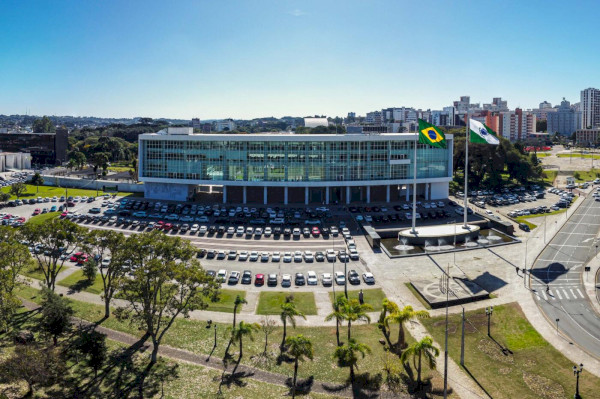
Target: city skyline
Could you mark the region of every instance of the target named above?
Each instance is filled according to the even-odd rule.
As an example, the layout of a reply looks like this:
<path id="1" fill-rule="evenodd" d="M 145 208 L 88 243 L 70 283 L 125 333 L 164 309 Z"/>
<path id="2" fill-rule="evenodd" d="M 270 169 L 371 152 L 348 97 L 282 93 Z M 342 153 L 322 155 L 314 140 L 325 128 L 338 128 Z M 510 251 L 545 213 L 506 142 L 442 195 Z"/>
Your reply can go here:
<path id="1" fill-rule="evenodd" d="M 600 8 L 596 3 L 559 4 L 504 2 L 484 11 L 470 4 L 387 2 L 366 3 L 340 2 L 269 2 L 258 5 L 244 2 L 222 4 L 179 2 L 172 6 L 153 1 L 142 9 L 139 3 L 49 3 L 37 1 L 7 5 L 0 19 L 6 32 L 0 39 L 4 55 L 0 64 L 1 114 L 68 115 L 130 118 L 140 116 L 192 119 L 251 118 L 314 115 L 343 116 L 352 111 L 360 115 L 389 106 L 441 109 L 466 94 L 475 102 L 490 102 L 492 97 L 503 97 L 511 108 L 534 109 L 545 99 L 557 105 L 563 96 L 575 104 L 582 89 L 600 86 L 600 75 L 594 66 L 599 56 L 594 50 L 593 11 Z"/>

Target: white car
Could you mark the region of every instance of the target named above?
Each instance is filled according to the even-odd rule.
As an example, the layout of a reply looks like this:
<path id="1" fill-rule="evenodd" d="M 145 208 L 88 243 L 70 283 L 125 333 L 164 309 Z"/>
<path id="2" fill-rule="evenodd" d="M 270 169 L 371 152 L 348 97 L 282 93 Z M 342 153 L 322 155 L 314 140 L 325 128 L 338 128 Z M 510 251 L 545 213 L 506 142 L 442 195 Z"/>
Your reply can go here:
<path id="1" fill-rule="evenodd" d="M 335 274 L 335 280 L 337 285 L 345 285 L 346 283 L 346 279 L 344 273 L 340 271 L 336 271 Z"/>
<path id="2" fill-rule="evenodd" d="M 281 258 L 280 252 L 273 252 L 272 256 L 271 257 L 272 262 L 279 262 Z"/>
<path id="3" fill-rule="evenodd" d="M 251 251 L 249 256 L 249 260 L 252 261 L 257 261 L 259 256 L 257 251 Z"/>
<path id="4" fill-rule="evenodd" d="M 248 260 L 249 255 L 247 251 L 241 251 L 238 258 L 239 261 L 244 261 Z"/>
<path id="5" fill-rule="evenodd" d="M 262 252 L 261 255 L 261 262 L 268 262 L 269 260 L 269 256 L 270 256 L 269 252 Z"/>
<path id="6" fill-rule="evenodd" d="M 304 252 L 304 258 L 305 262 L 313 262 L 314 260 L 314 254 L 309 250 L 305 251 Z"/>
<path id="7" fill-rule="evenodd" d="M 238 226 L 236 230 L 236 235 L 240 236 L 244 234 L 245 228 L 244 230 L 244 226 Z"/>
<path id="8" fill-rule="evenodd" d="M 297 262 L 302 262 L 303 256 L 301 251 L 295 251 L 294 254 L 294 261 Z"/>
<path id="9" fill-rule="evenodd" d="M 369 272 L 366 272 L 362 274 L 363 280 L 366 284 L 374 284 L 375 282 L 375 280 L 373 274 Z"/>
<path id="10" fill-rule="evenodd" d="M 331 286 L 332 284 L 332 275 L 329 273 L 323 273 L 321 276 L 322 285 L 325 286 Z"/>
<path id="11" fill-rule="evenodd" d="M 326 252 L 326 257 L 329 262 L 332 262 L 336 260 L 337 255 L 335 251 L 336 250 L 331 249 L 327 249 Z"/>
<path id="12" fill-rule="evenodd" d="M 294 228 L 293 231 L 293 236 L 296 237 L 300 237 L 301 233 L 301 232 L 300 228 Z"/>
<path id="13" fill-rule="evenodd" d="M 257 237 L 261 237 L 263 233 L 263 229 L 261 227 L 257 227 L 254 232 L 254 235 Z"/>
<path id="14" fill-rule="evenodd" d="M 285 252 L 283 258 L 284 263 L 288 263 L 292 262 L 292 256 L 291 252 Z"/>
<path id="15" fill-rule="evenodd" d="M 225 281 L 227 277 L 227 271 L 223 269 L 222 269 L 218 271 L 216 277 L 216 281 L 221 282 L 225 282 Z"/>
<path id="16" fill-rule="evenodd" d="M 264 230 L 264 236 L 267 237 L 271 236 L 272 232 L 272 231 L 271 227 L 266 227 Z"/>
<path id="17" fill-rule="evenodd" d="M 246 230 L 246 235 L 252 235 L 254 231 L 254 228 L 252 227 L 247 227 Z"/>
<path id="18" fill-rule="evenodd" d="M 101 268 L 105 268 L 109 266 L 111 262 L 111 258 L 104 258 L 101 263 Z"/>
<path id="19" fill-rule="evenodd" d="M 228 227 L 227 231 L 227 235 L 231 236 L 234 235 L 235 231 L 235 228 L 233 226 L 229 226 L 231 227 Z"/>
<path id="20" fill-rule="evenodd" d="M 199 230 L 198 234 L 206 234 L 208 230 L 207 226 L 204 225 L 200 227 Z"/>
<path id="21" fill-rule="evenodd" d="M 307 285 L 316 285 L 318 284 L 318 280 L 317 275 L 314 271 L 308 271 L 307 274 Z"/>

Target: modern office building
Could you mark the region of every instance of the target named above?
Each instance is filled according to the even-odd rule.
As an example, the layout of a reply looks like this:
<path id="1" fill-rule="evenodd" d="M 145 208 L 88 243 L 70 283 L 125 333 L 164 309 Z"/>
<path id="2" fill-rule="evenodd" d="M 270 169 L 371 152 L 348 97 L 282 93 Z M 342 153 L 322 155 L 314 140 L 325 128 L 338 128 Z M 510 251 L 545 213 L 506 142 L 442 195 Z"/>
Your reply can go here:
<path id="1" fill-rule="evenodd" d="M 68 139 L 68 133 L 67 129 L 57 128 L 56 133 L 8 133 L 0 134 L 0 151 L 7 152 L 15 152 L 13 153 L 23 152 L 31 154 L 31 163 L 41 165 L 58 165 L 67 161 Z"/>
<path id="2" fill-rule="evenodd" d="M 593 88 L 589 88 L 581 91 L 581 97 L 580 108 L 582 112 L 582 128 L 589 128 L 600 127 L 600 90 Z"/>
<path id="3" fill-rule="evenodd" d="M 11 170 L 16 170 L 31 169 L 31 154 L 19 152 L 20 153 L 0 152 L 0 172 L 5 172 Z"/>
<path id="4" fill-rule="evenodd" d="M 569 101 L 567 101 L 563 98 L 560 106 L 556 112 L 547 113 L 547 132 L 551 134 L 558 133 L 562 135 L 570 135 L 577 130 L 581 128 L 581 113 L 572 108 Z"/>
<path id="5" fill-rule="evenodd" d="M 139 177 L 144 184 L 146 198 L 169 200 L 187 200 L 205 191 L 206 186 L 219 186 L 222 203 L 317 204 L 408 201 L 412 192 L 413 174 L 413 157 L 417 134 L 298 134 L 282 133 L 248 134 L 193 134 L 192 128 L 170 128 L 159 132 L 139 135 Z M 426 200 L 447 198 L 449 183 L 452 177 L 453 136 L 447 135 L 448 149 L 440 149 L 421 144 L 417 148 L 417 194 Z"/>

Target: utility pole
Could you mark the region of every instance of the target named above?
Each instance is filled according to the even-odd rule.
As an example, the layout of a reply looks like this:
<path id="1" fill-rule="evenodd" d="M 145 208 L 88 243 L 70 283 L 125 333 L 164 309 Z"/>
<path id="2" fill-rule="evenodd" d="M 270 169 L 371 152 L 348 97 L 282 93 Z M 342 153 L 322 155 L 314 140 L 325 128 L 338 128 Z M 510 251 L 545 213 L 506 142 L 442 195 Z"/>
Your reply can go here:
<path id="1" fill-rule="evenodd" d="M 461 341 L 461 357 L 460 363 L 464 368 L 464 350 L 465 344 L 464 346 L 465 336 L 465 310 L 463 306 L 462 311 L 462 322 Z"/>

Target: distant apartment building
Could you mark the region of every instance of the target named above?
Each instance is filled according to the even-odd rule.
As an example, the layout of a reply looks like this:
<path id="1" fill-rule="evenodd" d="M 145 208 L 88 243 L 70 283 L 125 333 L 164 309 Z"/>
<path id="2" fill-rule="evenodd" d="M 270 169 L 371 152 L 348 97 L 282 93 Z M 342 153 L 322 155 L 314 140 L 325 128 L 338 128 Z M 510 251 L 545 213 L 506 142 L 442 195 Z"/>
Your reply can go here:
<path id="1" fill-rule="evenodd" d="M 497 133 L 501 136 L 511 141 L 515 141 L 522 140 L 535 133 L 536 131 L 536 116 L 532 112 L 524 111 L 517 107 L 514 111 L 500 112 L 498 119 L 498 128 Z"/>
<path id="2" fill-rule="evenodd" d="M 199 118 L 193 118 L 191 121 L 191 122 L 190 126 L 195 129 L 201 129 L 202 125 L 202 124 Z"/>
<path id="3" fill-rule="evenodd" d="M 581 128 L 581 113 L 572 108 L 569 101 L 567 101 L 563 98 L 560 107 L 554 112 L 547 113 L 547 132 L 551 134 L 558 133 L 562 135 L 570 135 L 577 130 Z"/>
<path id="4" fill-rule="evenodd" d="M 365 121 L 366 123 L 377 124 L 382 124 L 384 121 L 383 113 L 380 111 L 374 111 L 366 114 L 366 118 Z"/>
<path id="5" fill-rule="evenodd" d="M 453 104 L 457 114 L 465 114 L 468 112 L 474 111 L 476 110 L 480 110 L 481 108 L 479 103 L 470 103 L 470 96 L 461 96 L 459 101 L 454 101 Z"/>
<path id="6" fill-rule="evenodd" d="M 593 88 L 588 88 L 581 91 L 581 98 L 580 107 L 582 114 L 582 122 L 581 126 L 584 128 L 600 127 L 600 90 Z"/>
<path id="7" fill-rule="evenodd" d="M 551 103 L 547 102 L 548 101 L 544 101 L 539 104 L 539 110 L 546 109 L 552 108 L 552 107 Z"/>
<path id="8" fill-rule="evenodd" d="M 328 127 L 329 123 L 327 118 L 304 118 L 304 126 L 310 128 L 314 128 L 319 126 L 323 126 Z"/>
<path id="9" fill-rule="evenodd" d="M 204 123 L 201 125 L 201 129 L 202 133 L 210 133 L 212 130 L 212 124 L 210 123 Z"/>
<path id="10" fill-rule="evenodd" d="M 593 128 L 591 129 L 583 128 L 575 131 L 575 140 L 577 144 L 583 146 L 597 146 L 600 142 L 600 128 Z"/>
<path id="11" fill-rule="evenodd" d="M 497 97 L 492 99 L 492 103 L 490 104 L 483 104 L 483 110 L 500 112 L 501 111 L 506 111 L 510 110 L 508 108 L 507 101 L 502 99 L 501 97 Z"/>
<path id="12" fill-rule="evenodd" d="M 235 122 L 231 119 L 227 119 L 225 120 L 216 121 L 215 124 L 215 130 L 219 132 L 224 131 L 232 131 L 236 129 L 236 125 Z"/>

